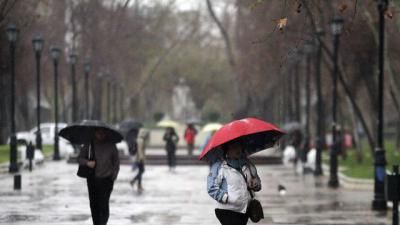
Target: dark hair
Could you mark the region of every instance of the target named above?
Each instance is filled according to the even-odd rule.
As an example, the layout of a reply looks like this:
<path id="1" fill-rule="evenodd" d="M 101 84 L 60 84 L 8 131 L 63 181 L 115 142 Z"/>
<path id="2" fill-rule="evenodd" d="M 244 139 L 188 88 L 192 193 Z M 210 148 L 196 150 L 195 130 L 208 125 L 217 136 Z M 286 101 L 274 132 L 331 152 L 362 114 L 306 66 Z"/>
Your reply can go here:
<path id="1" fill-rule="evenodd" d="M 230 146 L 237 144 L 239 144 L 242 148 L 243 150 L 244 148 L 243 141 L 239 139 L 235 139 L 233 140 L 232 140 L 223 144 L 222 146 L 221 144 L 221 148 L 224 154 L 224 156 L 225 156 Z"/>

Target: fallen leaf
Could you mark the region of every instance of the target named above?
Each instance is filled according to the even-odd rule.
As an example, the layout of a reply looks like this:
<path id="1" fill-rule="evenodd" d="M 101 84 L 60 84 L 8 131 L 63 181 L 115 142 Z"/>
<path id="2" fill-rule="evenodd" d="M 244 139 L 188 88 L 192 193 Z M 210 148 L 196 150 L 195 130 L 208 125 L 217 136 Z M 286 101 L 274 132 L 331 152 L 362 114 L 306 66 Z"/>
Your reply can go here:
<path id="1" fill-rule="evenodd" d="M 384 14 L 386 18 L 391 19 L 393 18 L 393 12 L 390 10 L 386 10 Z"/>
<path id="2" fill-rule="evenodd" d="M 288 19 L 286 17 L 284 18 L 283 18 L 276 20 L 277 26 L 279 30 L 283 30 L 283 28 L 287 26 Z"/>
<path id="3" fill-rule="evenodd" d="M 343 3 L 344 4 L 339 5 L 338 9 L 339 11 L 339 12 L 343 13 L 348 7 L 348 5 Z"/>

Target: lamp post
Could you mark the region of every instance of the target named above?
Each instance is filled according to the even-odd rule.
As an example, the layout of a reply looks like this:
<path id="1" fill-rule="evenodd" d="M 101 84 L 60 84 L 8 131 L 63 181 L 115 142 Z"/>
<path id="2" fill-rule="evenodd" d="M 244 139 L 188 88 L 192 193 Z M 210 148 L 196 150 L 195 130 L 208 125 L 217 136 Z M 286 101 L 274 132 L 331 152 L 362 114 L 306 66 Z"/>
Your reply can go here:
<path id="1" fill-rule="evenodd" d="M 309 151 L 310 143 L 310 111 L 311 89 L 311 56 L 313 52 L 313 44 L 311 40 L 307 40 L 304 46 L 304 50 L 306 58 L 306 81 L 304 82 L 306 95 L 306 109 L 305 113 L 306 119 L 305 136 L 304 138 L 305 142 L 302 151 L 302 161 L 304 164 L 307 160 L 307 152 Z"/>
<path id="2" fill-rule="evenodd" d="M 17 155 L 17 146 L 15 120 L 15 46 L 17 39 L 19 31 L 14 24 L 10 24 L 6 29 L 7 37 L 10 43 L 10 69 L 11 75 L 10 79 L 11 83 L 11 123 L 10 146 L 10 160 L 9 171 L 10 173 L 14 173 L 18 172 Z"/>
<path id="3" fill-rule="evenodd" d="M 76 89 L 76 82 L 75 69 L 75 65 L 77 61 L 77 55 L 73 53 L 72 52 L 69 56 L 69 60 L 71 65 L 71 77 L 72 95 L 72 122 L 77 122 L 78 119 L 77 114 L 77 108 Z"/>
<path id="4" fill-rule="evenodd" d="M 384 124 L 383 115 L 383 109 L 384 95 L 383 91 L 384 85 L 384 25 L 385 27 L 384 18 L 384 14 L 387 9 L 388 5 L 388 0 L 377 0 L 377 4 L 379 13 L 379 59 L 378 102 L 378 121 L 377 144 L 374 153 L 374 198 L 372 202 L 372 210 L 386 210 L 387 206 L 384 192 L 385 188 L 385 167 L 386 163 L 384 146 L 383 139 L 383 128 Z"/>
<path id="5" fill-rule="evenodd" d="M 317 124 L 316 131 L 317 135 L 316 146 L 316 155 L 315 168 L 314 175 L 319 176 L 323 175 L 322 162 L 322 156 L 321 158 L 323 143 L 324 145 L 323 123 L 324 119 L 323 104 L 322 94 L 321 71 L 321 62 L 322 52 L 321 43 L 321 39 L 325 32 L 321 29 L 317 29 L 316 36 L 316 44 L 317 49 L 316 53 L 315 74 L 315 81 L 317 96 Z"/>
<path id="6" fill-rule="evenodd" d="M 300 68 L 300 60 L 302 52 L 300 50 L 296 52 L 296 55 L 297 59 L 294 66 L 294 80 L 293 78 L 294 84 L 295 103 L 295 117 L 296 121 L 300 123 L 301 119 L 300 94 L 300 81 L 299 76 L 300 76 L 299 72 Z"/>
<path id="7" fill-rule="evenodd" d="M 54 116 L 55 124 L 54 145 L 54 151 L 53 160 L 60 160 L 59 147 L 58 127 L 58 61 L 61 54 L 61 49 L 57 47 L 52 47 L 50 51 L 51 51 L 51 56 L 53 60 L 54 70 L 54 102 L 55 112 Z"/>
<path id="8" fill-rule="evenodd" d="M 87 63 L 84 64 L 85 78 L 85 117 L 86 119 L 90 119 L 89 116 L 89 73 L 91 69 L 91 64 L 87 62 Z"/>
<path id="9" fill-rule="evenodd" d="M 337 112 L 337 89 L 338 67 L 337 63 L 338 59 L 339 38 L 342 31 L 344 21 L 342 17 L 336 16 L 331 23 L 331 30 L 334 37 L 333 43 L 334 47 L 333 58 L 334 65 L 333 72 L 333 92 L 332 97 L 333 95 L 332 102 L 332 142 L 330 152 L 330 175 L 328 183 L 328 187 L 335 188 L 339 187 L 339 182 L 337 173 L 338 165 L 337 159 L 338 149 L 340 143 L 337 143 L 337 139 L 336 135 L 337 131 L 337 120 L 336 116 Z"/>
<path id="10" fill-rule="evenodd" d="M 32 41 L 35 53 L 36 65 L 36 73 L 37 93 L 37 121 L 36 142 L 36 148 L 42 150 L 42 141 L 40 124 L 41 118 L 40 114 L 41 112 L 41 106 L 40 101 L 41 103 L 40 90 L 40 79 L 41 81 L 40 74 L 40 66 L 41 52 L 43 48 L 44 41 L 40 36 L 36 36 Z"/>

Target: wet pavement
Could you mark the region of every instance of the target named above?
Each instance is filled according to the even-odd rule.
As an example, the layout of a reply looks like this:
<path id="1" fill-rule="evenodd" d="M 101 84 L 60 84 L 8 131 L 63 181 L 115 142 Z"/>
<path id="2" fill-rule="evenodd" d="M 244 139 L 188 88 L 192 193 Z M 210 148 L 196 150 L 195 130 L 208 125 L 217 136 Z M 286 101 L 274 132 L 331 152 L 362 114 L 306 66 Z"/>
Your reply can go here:
<path id="1" fill-rule="evenodd" d="M 208 166 L 185 166 L 177 167 L 175 172 L 170 172 L 166 166 L 147 166 L 143 181 L 145 192 L 139 193 L 128 184 L 133 174 L 130 167 L 123 165 L 111 197 L 111 212 L 109 225 L 116 225 L 139 224 L 143 225 L 158 224 L 162 225 L 219 224 L 214 215 L 214 201 L 206 194 L 206 177 L 208 173 Z M 390 213 L 381 215 L 370 210 L 372 192 L 339 189 L 331 190 L 326 187 L 327 177 L 317 180 L 312 176 L 295 175 L 291 168 L 280 165 L 257 166 L 263 183 L 263 189 L 256 195 L 263 205 L 266 218 L 257 224 L 309 224 L 334 225 L 390 224 Z M 61 162 L 48 162 L 31 173 L 27 172 L 22 172 L 22 191 L 13 191 L 13 179 L 11 175 L 5 174 L 0 175 L 0 224 L 24 225 L 47 224 L 59 225 L 86 224 L 91 224 L 89 205 L 85 180 L 75 176 L 77 165 Z M 287 193 L 283 196 L 279 195 L 277 187 L 279 183 L 287 187 Z"/>

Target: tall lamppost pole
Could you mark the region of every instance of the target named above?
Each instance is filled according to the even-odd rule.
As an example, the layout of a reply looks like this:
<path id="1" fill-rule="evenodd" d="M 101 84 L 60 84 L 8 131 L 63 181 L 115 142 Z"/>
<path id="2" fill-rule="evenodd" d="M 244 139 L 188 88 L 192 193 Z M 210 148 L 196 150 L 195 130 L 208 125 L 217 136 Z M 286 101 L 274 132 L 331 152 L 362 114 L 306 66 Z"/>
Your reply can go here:
<path id="1" fill-rule="evenodd" d="M 386 210 L 387 208 L 386 200 L 384 192 L 385 188 L 385 167 L 386 163 L 384 146 L 383 133 L 384 119 L 383 117 L 384 99 L 384 40 L 385 12 L 388 6 L 388 0 L 377 0 L 377 4 L 379 13 L 379 61 L 378 94 L 378 121 L 377 144 L 374 153 L 374 198 L 372 202 L 372 206 L 373 210 Z"/>
<path id="2" fill-rule="evenodd" d="M 328 187 L 335 188 L 339 187 L 339 182 L 337 173 L 338 165 L 337 158 L 338 150 L 340 143 L 337 143 L 337 139 L 336 135 L 337 131 L 337 120 L 336 116 L 337 112 L 337 90 L 338 68 L 337 62 L 338 60 L 338 53 L 339 41 L 340 35 L 342 31 L 344 21 L 342 17 L 336 16 L 331 23 L 331 27 L 332 33 L 334 37 L 333 43 L 334 47 L 333 58 L 334 65 L 333 72 L 333 83 L 332 116 L 332 142 L 330 152 L 330 175 L 328 183 Z"/>
<path id="3" fill-rule="evenodd" d="M 76 85 L 75 67 L 77 60 L 77 55 L 73 53 L 72 52 L 69 56 L 69 60 L 71 65 L 71 76 L 72 94 L 72 122 L 77 122 L 78 118 L 77 113 L 77 99 L 76 92 L 77 94 Z"/>
<path id="4" fill-rule="evenodd" d="M 19 31 L 14 24 L 10 24 L 6 29 L 7 36 L 10 43 L 10 72 L 11 78 L 10 76 L 11 89 L 10 87 L 11 93 L 10 92 L 11 98 L 11 124 L 10 145 L 10 157 L 9 172 L 14 173 L 18 172 L 17 155 L 17 142 L 16 137 L 15 114 L 15 46 L 17 39 Z"/>
<path id="5" fill-rule="evenodd" d="M 41 122 L 41 110 L 40 83 L 41 80 L 40 75 L 40 66 L 41 52 L 43 48 L 44 41 L 40 36 L 36 36 L 32 41 L 35 53 L 36 65 L 36 73 L 37 93 L 37 121 L 36 142 L 36 148 L 42 150 L 42 141 L 40 124 Z"/>
<path id="6" fill-rule="evenodd" d="M 307 153 L 309 149 L 310 145 L 310 117 L 311 85 L 311 54 L 312 56 L 314 46 L 311 40 L 309 40 L 305 42 L 305 44 L 304 49 L 306 57 L 306 80 L 304 84 L 305 85 L 306 97 L 306 112 L 305 114 L 306 118 L 305 137 L 305 141 L 303 149 L 302 148 L 303 152 L 302 158 L 303 157 L 302 161 L 305 162 L 307 161 Z"/>
<path id="7" fill-rule="evenodd" d="M 54 149 L 53 160 L 60 160 L 59 147 L 58 125 L 58 64 L 59 58 L 61 54 L 61 49 L 57 47 L 52 47 L 50 51 L 51 51 L 51 56 L 53 60 L 54 70 L 54 106 L 55 112 L 54 116 L 55 124 L 54 145 Z"/>
<path id="8" fill-rule="evenodd" d="M 302 52 L 300 50 L 296 52 L 296 55 L 297 59 L 294 66 L 294 80 L 293 78 L 294 84 L 295 103 L 295 120 L 300 123 L 301 121 L 301 114 L 300 97 L 300 81 L 299 76 L 300 76 L 299 72 L 300 68 L 300 60 Z"/>
<path id="9" fill-rule="evenodd" d="M 91 69 L 91 64 L 87 62 L 87 63 L 84 64 L 85 78 L 85 117 L 86 119 L 90 119 L 89 116 L 89 73 Z"/>
<path id="10" fill-rule="evenodd" d="M 314 176 L 319 176 L 323 175 L 322 162 L 322 148 L 324 143 L 323 124 L 324 118 L 322 93 L 321 70 L 321 59 L 322 55 L 321 40 L 324 33 L 323 29 L 318 29 L 316 33 L 316 45 L 317 45 L 315 69 L 315 81 L 317 96 L 317 124 L 316 131 L 317 135 L 316 146 L 316 156 Z"/>

